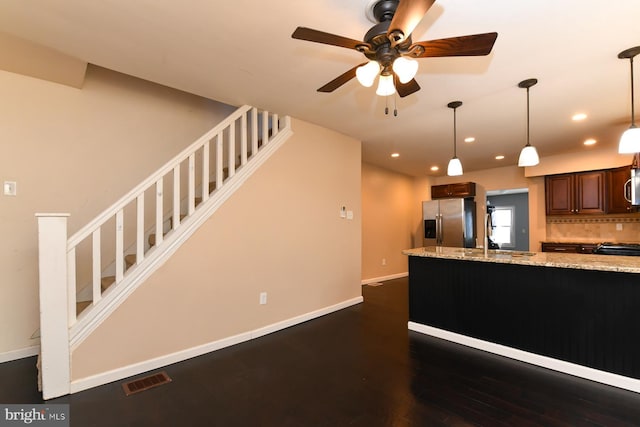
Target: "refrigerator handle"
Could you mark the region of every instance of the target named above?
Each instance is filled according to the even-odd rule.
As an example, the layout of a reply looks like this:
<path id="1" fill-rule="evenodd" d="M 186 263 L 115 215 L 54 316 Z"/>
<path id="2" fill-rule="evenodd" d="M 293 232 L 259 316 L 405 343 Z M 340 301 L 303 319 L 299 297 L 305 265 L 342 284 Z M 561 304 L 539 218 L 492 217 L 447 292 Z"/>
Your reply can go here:
<path id="1" fill-rule="evenodd" d="M 436 218 L 436 245 L 442 245 L 443 238 L 442 221 L 442 215 L 437 213 Z"/>

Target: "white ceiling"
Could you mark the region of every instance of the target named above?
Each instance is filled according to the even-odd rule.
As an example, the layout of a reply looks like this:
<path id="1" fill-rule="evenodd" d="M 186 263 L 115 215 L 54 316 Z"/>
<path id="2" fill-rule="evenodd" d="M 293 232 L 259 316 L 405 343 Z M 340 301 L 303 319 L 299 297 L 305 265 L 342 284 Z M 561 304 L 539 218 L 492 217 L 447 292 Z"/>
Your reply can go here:
<path id="1" fill-rule="evenodd" d="M 640 0 L 536 0 L 437 0 L 413 33 L 413 41 L 426 40 L 495 31 L 499 34 L 492 53 L 485 57 L 421 59 L 417 80 L 423 90 L 397 101 L 398 116 L 384 115 L 385 99 L 375 95 L 375 88 L 362 88 L 355 79 L 329 95 L 315 90 L 362 61 L 362 55 L 352 50 L 291 39 L 291 34 L 297 26 L 305 26 L 359 40 L 373 24 L 364 17 L 368 0 L 263 1 L 251 0 L 46 0 L 3 0 L 0 4 L 0 30 L 58 50 L 94 64 L 233 105 L 248 104 L 322 125 L 362 140 L 364 161 L 416 176 L 433 175 L 428 167 L 438 164 L 443 175 L 453 150 L 453 114 L 446 104 L 457 99 L 465 103 L 457 110 L 458 152 L 466 171 L 516 164 L 519 151 L 526 141 L 526 91 L 517 87 L 518 81 L 536 77 L 540 82 L 531 89 L 531 141 L 542 156 L 587 149 L 581 143 L 588 137 L 599 140 L 595 147 L 615 149 L 620 135 L 630 123 L 630 84 L 629 61 L 616 58 L 620 51 L 640 44 Z M 570 116 L 579 111 L 590 115 L 585 122 L 573 123 Z M 475 136 L 476 142 L 469 144 L 461 141 L 465 136 Z M 395 149 L 402 156 L 392 160 L 389 155 Z M 506 157 L 500 162 L 493 158 L 499 153 Z"/>

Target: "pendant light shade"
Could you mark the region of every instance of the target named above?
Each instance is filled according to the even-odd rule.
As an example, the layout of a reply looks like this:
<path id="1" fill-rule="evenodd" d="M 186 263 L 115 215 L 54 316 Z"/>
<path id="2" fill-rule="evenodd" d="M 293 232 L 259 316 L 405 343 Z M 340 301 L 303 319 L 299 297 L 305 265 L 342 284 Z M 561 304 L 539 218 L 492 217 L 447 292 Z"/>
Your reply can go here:
<path id="1" fill-rule="evenodd" d="M 447 170 L 447 176 L 459 176 L 463 174 L 463 170 L 462 165 L 460 160 L 457 156 L 456 149 L 456 137 L 457 139 L 456 130 L 456 109 L 462 105 L 462 101 L 455 101 L 448 103 L 448 107 L 453 109 L 454 115 L 454 130 L 453 147 L 454 149 L 453 154 L 453 158 L 449 162 Z"/>
<path id="2" fill-rule="evenodd" d="M 640 128 L 636 128 L 635 121 L 634 96 L 634 82 L 633 59 L 640 51 L 640 45 L 623 51 L 618 54 L 618 58 L 623 59 L 630 59 L 631 83 L 631 124 L 629 129 L 624 132 L 620 140 L 618 152 L 622 154 L 635 153 L 640 152 Z"/>
<path id="3" fill-rule="evenodd" d="M 387 96 L 391 95 L 395 93 L 395 88 L 393 80 L 393 76 L 391 73 L 387 75 L 380 75 L 379 82 L 376 94 L 380 96 Z"/>
<path id="4" fill-rule="evenodd" d="M 528 79 L 519 83 L 518 86 L 521 88 L 526 88 L 527 94 L 527 142 L 525 146 L 522 150 L 519 157 L 518 165 L 519 167 L 534 166 L 539 164 L 539 157 L 536 148 L 530 144 L 530 123 L 529 100 L 529 88 L 537 84 L 537 79 Z"/>
<path id="5" fill-rule="evenodd" d="M 449 162 L 447 170 L 447 175 L 450 176 L 459 176 L 463 175 L 463 170 L 461 162 L 459 158 L 455 157 L 454 156 Z"/>
<path id="6" fill-rule="evenodd" d="M 366 87 L 371 87 L 373 84 L 380 71 L 380 64 L 376 61 L 370 61 L 366 64 L 361 66 L 356 69 L 356 77 L 360 84 Z"/>
<path id="7" fill-rule="evenodd" d="M 535 147 L 530 145 L 526 145 L 521 151 L 519 158 L 518 165 L 519 167 L 534 166 L 539 164 L 539 157 L 537 151 Z"/>

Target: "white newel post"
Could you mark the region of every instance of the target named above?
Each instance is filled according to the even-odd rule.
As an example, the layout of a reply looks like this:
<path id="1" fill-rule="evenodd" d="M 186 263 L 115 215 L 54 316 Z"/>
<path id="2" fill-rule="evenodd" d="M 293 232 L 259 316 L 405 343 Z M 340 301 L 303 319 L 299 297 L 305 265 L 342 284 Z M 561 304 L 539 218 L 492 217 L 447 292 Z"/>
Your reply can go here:
<path id="1" fill-rule="evenodd" d="M 39 267 L 40 326 L 41 334 L 41 367 L 43 398 L 48 399 L 68 394 L 70 390 L 70 350 L 69 343 L 67 269 L 67 221 L 70 214 L 36 214 L 38 221 Z"/>

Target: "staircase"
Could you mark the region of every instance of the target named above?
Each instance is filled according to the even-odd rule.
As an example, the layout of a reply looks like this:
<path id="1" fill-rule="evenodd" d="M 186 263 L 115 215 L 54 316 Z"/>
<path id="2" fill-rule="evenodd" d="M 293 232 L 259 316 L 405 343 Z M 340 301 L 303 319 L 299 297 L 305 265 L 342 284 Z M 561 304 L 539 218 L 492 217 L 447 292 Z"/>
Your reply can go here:
<path id="1" fill-rule="evenodd" d="M 244 105 L 184 150 L 117 202 L 72 236 L 66 237 L 67 214 L 37 214 L 39 225 L 39 242 L 42 380 L 44 399 L 70 393 L 71 354 L 75 348 L 198 229 L 291 134 L 290 119 Z"/>
<path id="2" fill-rule="evenodd" d="M 76 316 L 80 315 L 83 311 L 92 305 L 92 299 L 86 299 L 81 296 L 82 294 L 78 292 L 76 306 Z M 100 289 L 103 294 L 108 290 L 110 286 L 116 283 L 116 276 L 112 275 L 104 275 L 100 281 Z M 134 253 L 124 255 L 125 272 L 137 264 L 137 255 Z M 148 235 L 147 239 L 148 250 L 156 245 L 156 234 L 153 232 Z M 210 181 L 208 185 L 209 196 L 210 198 L 218 187 L 215 181 Z M 242 167 L 242 156 L 238 154 L 234 164 L 235 171 Z M 223 183 L 229 176 L 229 167 L 223 167 Z M 195 197 L 194 204 L 196 209 L 202 202 L 202 197 Z M 173 224 L 173 216 L 168 216 L 164 221 L 165 224 Z M 181 212 L 179 222 L 184 222 L 187 215 Z M 262 139 L 258 139 L 258 151 L 262 147 L 263 143 Z M 252 158 L 252 151 L 247 151 L 247 161 Z M 167 231 L 163 231 L 163 240 L 168 233 Z M 272 133 L 270 130 L 269 137 L 272 137 Z M 184 204 L 185 200 L 180 201 Z"/>

